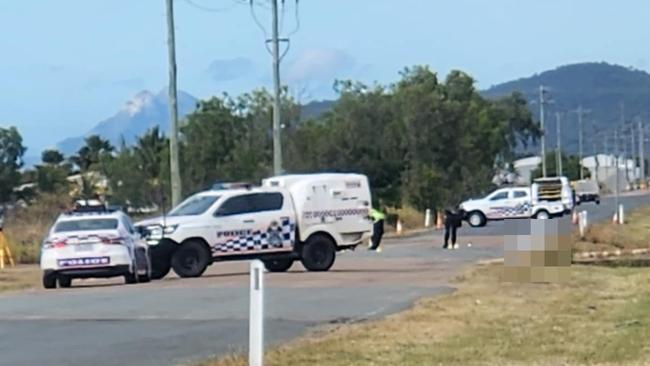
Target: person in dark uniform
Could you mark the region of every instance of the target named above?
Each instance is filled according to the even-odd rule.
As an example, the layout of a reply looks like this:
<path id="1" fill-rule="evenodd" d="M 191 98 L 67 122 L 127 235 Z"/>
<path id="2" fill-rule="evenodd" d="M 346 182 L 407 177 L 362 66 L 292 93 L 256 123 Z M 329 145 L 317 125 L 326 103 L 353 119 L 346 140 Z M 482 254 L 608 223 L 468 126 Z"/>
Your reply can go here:
<path id="1" fill-rule="evenodd" d="M 465 217 L 465 211 L 461 209 L 456 208 L 454 209 L 445 209 L 445 219 L 444 242 L 443 249 L 457 249 L 460 247 L 457 243 L 457 229 L 462 226 L 462 222 Z M 451 238 L 451 246 L 448 244 Z"/>

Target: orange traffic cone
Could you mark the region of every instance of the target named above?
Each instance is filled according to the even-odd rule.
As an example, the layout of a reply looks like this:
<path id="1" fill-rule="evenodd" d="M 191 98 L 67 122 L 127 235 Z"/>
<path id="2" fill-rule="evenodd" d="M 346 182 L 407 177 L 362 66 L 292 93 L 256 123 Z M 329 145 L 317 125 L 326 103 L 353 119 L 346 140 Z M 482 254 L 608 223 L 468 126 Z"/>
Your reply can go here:
<path id="1" fill-rule="evenodd" d="M 573 210 L 572 215 L 572 223 L 573 225 L 577 225 L 579 220 L 579 218 L 578 214 L 576 210 Z"/>
<path id="2" fill-rule="evenodd" d="M 438 211 L 437 213 L 436 220 L 436 230 L 442 230 L 444 225 L 443 224 L 443 217 L 442 212 Z"/>

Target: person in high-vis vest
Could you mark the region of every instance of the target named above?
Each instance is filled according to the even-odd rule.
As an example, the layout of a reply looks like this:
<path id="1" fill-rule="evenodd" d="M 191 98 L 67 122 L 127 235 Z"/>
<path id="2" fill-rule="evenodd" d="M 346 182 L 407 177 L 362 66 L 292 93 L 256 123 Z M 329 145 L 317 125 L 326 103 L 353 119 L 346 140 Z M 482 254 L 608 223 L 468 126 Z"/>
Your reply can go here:
<path id="1" fill-rule="evenodd" d="M 373 250 L 378 251 L 384 231 L 384 222 L 386 217 L 385 214 L 373 208 L 370 212 L 370 217 L 373 222 L 373 233 L 371 239 L 371 245 L 368 250 Z"/>

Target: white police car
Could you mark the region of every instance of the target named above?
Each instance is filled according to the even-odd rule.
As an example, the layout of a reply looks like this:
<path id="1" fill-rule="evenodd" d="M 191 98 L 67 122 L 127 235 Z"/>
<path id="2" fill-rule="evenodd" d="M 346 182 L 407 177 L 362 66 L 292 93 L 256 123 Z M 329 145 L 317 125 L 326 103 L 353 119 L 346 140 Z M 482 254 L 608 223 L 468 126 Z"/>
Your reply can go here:
<path id="1" fill-rule="evenodd" d="M 130 219 L 126 214 L 118 210 L 110 210 L 101 205 L 78 205 L 74 211 L 61 214 L 49 231 L 42 245 L 40 265 L 43 272 L 42 285 L 47 289 L 55 289 L 58 281 L 59 287 L 68 288 L 73 278 L 103 278 L 123 276 L 127 284 L 150 281 L 151 269 L 148 247 L 134 228 Z"/>

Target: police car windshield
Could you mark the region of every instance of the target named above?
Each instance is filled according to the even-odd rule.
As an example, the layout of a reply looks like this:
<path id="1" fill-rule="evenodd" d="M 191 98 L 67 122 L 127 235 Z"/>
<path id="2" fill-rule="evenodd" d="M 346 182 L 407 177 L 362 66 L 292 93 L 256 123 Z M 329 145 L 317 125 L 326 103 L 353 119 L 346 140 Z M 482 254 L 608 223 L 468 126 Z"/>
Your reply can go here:
<path id="1" fill-rule="evenodd" d="M 55 232 L 89 231 L 108 230 L 112 230 L 117 229 L 118 225 L 118 220 L 110 218 L 111 219 L 83 219 L 77 220 L 63 221 L 58 223 L 55 228 Z"/>
<path id="2" fill-rule="evenodd" d="M 218 200 L 220 196 L 206 195 L 200 196 L 193 196 L 189 198 L 183 202 L 169 213 L 168 216 L 188 216 L 199 215 L 205 212 Z"/>

